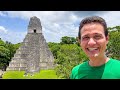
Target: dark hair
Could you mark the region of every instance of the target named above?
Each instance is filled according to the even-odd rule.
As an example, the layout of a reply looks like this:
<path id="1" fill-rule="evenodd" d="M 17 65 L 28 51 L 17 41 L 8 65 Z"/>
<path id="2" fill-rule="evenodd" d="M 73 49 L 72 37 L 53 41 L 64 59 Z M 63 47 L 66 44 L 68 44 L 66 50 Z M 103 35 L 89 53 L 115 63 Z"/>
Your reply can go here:
<path id="1" fill-rule="evenodd" d="M 79 39 L 81 39 L 81 29 L 85 24 L 92 23 L 98 23 L 102 25 L 104 29 L 105 36 L 107 37 L 108 33 L 106 21 L 102 18 L 98 16 L 93 16 L 85 18 L 80 22 L 80 23 L 78 35 Z"/>

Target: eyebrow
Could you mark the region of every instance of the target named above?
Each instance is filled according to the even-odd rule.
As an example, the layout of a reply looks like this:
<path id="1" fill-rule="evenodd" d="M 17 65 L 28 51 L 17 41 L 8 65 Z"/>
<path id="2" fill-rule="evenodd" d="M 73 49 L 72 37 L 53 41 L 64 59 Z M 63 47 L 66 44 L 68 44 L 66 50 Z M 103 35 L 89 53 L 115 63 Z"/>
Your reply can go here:
<path id="1" fill-rule="evenodd" d="M 86 35 L 81 36 L 81 38 L 88 37 L 90 36 L 88 34 Z"/>
<path id="2" fill-rule="evenodd" d="M 100 33 L 95 33 L 93 34 L 102 36 L 102 34 Z M 82 37 L 89 36 L 89 34 L 85 34 L 87 35 L 80 36 Z"/>
<path id="3" fill-rule="evenodd" d="M 95 35 L 101 35 L 102 37 L 102 34 L 100 33 L 95 33 Z"/>

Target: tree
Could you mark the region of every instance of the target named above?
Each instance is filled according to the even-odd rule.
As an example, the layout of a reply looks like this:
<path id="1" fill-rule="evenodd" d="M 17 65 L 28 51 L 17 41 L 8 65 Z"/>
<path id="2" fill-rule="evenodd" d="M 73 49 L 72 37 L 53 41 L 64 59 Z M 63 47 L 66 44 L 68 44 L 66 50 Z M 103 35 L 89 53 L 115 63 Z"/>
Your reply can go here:
<path id="1" fill-rule="evenodd" d="M 5 46 L 5 42 L 4 41 L 0 39 L 0 46 Z"/>
<path id="2" fill-rule="evenodd" d="M 115 58 L 119 60 L 120 58 L 120 27 L 119 26 L 115 26 L 117 27 L 112 28 L 110 32 L 110 38 L 107 48 L 108 52 L 108 56 L 113 57 L 111 58 Z M 115 30 L 112 30 L 113 29 Z"/>
<path id="3" fill-rule="evenodd" d="M 50 42 L 49 41 L 48 45 L 55 59 L 57 59 L 57 50 L 58 52 L 60 48 L 60 44 L 58 43 L 56 43 L 52 42 L 54 43 Z"/>
<path id="4" fill-rule="evenodd" d="M 86 56 L 79 46 L 75 44 L 63 44 L 65 45 L 61 45 L 60 49 L 57 53 L 57 60 L 56 58 L 55 62 L 57 65 L 55 69 L 56 70 L 56 74 L 59 76 L 62 76 L 64 78 L 69 78 L 71 71 L 74 66 L 79 64 L 85 60 L 87 60 L 87 57 Z"/>
<path id="5" fill-rule="evenodd" d="M 5 48 L 9 49 L 10 53 L 10 59 L 14 56 L 15 48 L 14 50 L 14 45 L 10 42 L 6 41 L 5 46 Z"/>
<path id="6" fill-rule="evenodd" d="M 10 42 L 7 41 L 5 42 L 0 39 L 0 68 L 6 70 L 6 68 L 9 64 L 9 63 L 14 55 L 17 49 L 19 48 L 20 44 L 15 44 L 15 45 Z"/>
<path id="7" fill-rule="evenodd" d="M 76 38 L 72 37 L 65 36 L 61 38 L 61 42 L 59 43 L 64 44 L 72 44 L 76 43 Z"/>
<path id="8" fill-rule="evenodd" d="M 3 69 L 3 67 L 6 67 L 9 64 L 9 61 L 10 61 L 10 50 L 9 49 L 7 49 L 4 47 L 3 46 L 0 46 L 0 68 Z M 6 69 L 6 68 L 5 69 Z"/>

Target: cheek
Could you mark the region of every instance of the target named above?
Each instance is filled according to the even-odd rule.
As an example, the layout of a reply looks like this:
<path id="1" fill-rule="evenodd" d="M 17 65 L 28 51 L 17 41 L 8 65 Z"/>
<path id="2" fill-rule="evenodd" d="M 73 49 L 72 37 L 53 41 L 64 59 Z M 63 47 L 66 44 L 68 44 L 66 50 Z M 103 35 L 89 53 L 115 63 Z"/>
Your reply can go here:
<path id="1" fill-rule="evenodd" d="M 83 42 L 81 42 L 80 45 L 83 50 L 85 50 L 85 48 L 86 44 Z"/>
<path id="2" fill-rule="evenodd" d="M 107 41 L 105 40 L 101 40 L 103 41 L 99 41 L 100 46 L 105 49 L 106 49 Z"/>

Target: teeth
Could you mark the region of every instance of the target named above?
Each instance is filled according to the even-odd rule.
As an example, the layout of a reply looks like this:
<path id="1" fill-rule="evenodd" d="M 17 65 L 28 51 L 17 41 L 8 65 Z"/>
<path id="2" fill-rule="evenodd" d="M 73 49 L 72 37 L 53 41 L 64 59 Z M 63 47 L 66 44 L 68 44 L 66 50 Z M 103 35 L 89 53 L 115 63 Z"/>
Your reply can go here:
<path id="1" fill-rule="evenodd" d="M 90 51 L 98 49 L 96 48 L 88 48 Z"/>

